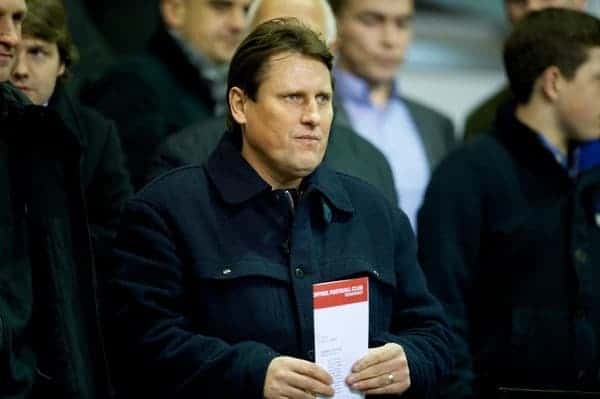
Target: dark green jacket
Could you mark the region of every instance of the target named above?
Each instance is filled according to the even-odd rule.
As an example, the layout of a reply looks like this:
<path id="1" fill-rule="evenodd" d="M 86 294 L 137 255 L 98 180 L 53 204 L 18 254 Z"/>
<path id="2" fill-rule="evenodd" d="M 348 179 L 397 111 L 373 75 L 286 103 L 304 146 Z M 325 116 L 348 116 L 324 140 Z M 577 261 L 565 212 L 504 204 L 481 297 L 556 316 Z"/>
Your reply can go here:
<path id="1" fill-rule="evenodd" d="M 80 172 L 81 148 L 76 135 L 66 127 L 57 114 L 47 109 L 30 105 L 8 84 L 0 84 L 0 192 L 6 193 L 0 197 L 0 398 L 54 397 L 69 398 L 105 398 L 110 396 L 111 391 L 108 379 L 95 297 L 96 287 L 90 237 L 87 227 Z"/>

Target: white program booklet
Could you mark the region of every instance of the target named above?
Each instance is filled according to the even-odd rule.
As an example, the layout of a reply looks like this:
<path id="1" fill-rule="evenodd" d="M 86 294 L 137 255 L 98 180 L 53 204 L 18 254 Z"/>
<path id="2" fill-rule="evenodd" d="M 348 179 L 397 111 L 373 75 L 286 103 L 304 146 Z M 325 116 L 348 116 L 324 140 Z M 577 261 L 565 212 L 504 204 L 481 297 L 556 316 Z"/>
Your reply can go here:
<path id="1" fill-rule="evenodd" d="M 315 362 L 329 373 L 333 379 L 333 387 L 335 391 L 334 399 L 352 399 L 365 398 L 360 392 L 350 390 L 345 381 L 351 371 L 352 365 L 366 354 L 368 349 L 369 311 L 368 277 L 313 284 L 314 331 L 315 341 Z"/>

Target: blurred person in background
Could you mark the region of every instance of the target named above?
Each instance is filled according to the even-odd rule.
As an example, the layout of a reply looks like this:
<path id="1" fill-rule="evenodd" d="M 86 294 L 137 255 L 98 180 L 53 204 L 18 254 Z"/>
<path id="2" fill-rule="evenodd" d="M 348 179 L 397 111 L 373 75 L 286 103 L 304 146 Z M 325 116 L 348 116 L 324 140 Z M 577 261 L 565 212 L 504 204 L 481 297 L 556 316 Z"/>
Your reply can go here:
<path id="1" fill-rule="evenodd" d="M 225 104 L 226 75 L 229 61 L 240 40 L 246 24 L 246 12 L 252 0 L 159 0 L 162 22 L 149 43 L 145 53 L 127 60 L 108 71 L 106 75 L 82 93 L 82 100 L 117 122 L 134 188 L 138 190 L 144 182 L 150 159 L 160 144 L 168 135 L 179 131 L 192 123 L 224 112 Z M 131 29 L 135 29 L 135 21 L 131 21 Z"/>
<path id="2" fill-rule="evenodd" d="M 34 105 L 7 82 L 17 57 L 22 25 L 27 13 L 26 1 L 21 0 L 0 0 L 0 193 L 0 355 L 0 398 L 37 398 L 56 397 L 72 399 L 109 398 L 112 392 L 108 375 L 96 299 L 96 277 L 81 179 L 82 145 L 79 139 L 55 111 Z M 29 1 L 30 13 L 47 2 Z M 51 14 L 64 23 L 59 14 Z"/>
<path id="3" fill-rule="evenodd" d="M 132 193 L 129 178 L 115 125 L 90 108 L 82 106 L 65 91 L 64 85 L 77 58 L 77 51 L 72 41 L 66 22 L 67 16 L 62 0 L 28 0 L 29 12 L 22 29 L 22 38 L 17 48 L 16 58 L 9 81 L 29 98 L 33 104 L 46 106 L 60 115 L 66 126 L 78 139 L 81 145 L 81 181 L 86 201 L 87 221 L 90 225 L 95 252 L 97 259 L 104 259 L 108 253 L 117 227 L 122 206 Z"/>
<path id="4" fill-rule="evenodd" d="M 398 203 L 392 172 L 384 155 L 374 146 L 355 132 L 350 127 L 336 119 L 334 121 L 324 162 L 337 171 L 361 178 L 376 187 L 394 204 Z M 148 180 L 170 169 L 187 164 L 199 164 L 205 162 L 216 147 L 223 134 L 225 123 L 224 117 L 216 117 L 211 119 L 194 124 L 180 132 L 167 138 L 159 148 L 150 168 Z M 333 46 L 337 37 L 335 16 L 326 0 L 254 0 L 248 12 L 248 28 L 252 29 L 266 20 L 283 17 L 296 17 L 320 34 L 329 46 Z"/>
<path id="5" fill-rule="evenodd" d="M 395 80 L 413 35 L 412 21 L 414 10 L 414 0 L 391 1 L 387 0 L 329 0 L 337 19 L 338 32 L 337 51 L 337 61 L 335 70 L 338 111 L 336 118 L 348 124 L 361 135 L 376 146 L 386 157 L 391 166 L 401 209 L 406 212 L 414 229 L 416 225 L 416 215 L 432 170 L 454 145 L 454 130 L 450 120 L 436 111 L 403 96 Z"/>
<path id="6" fill-rule="evenodd" d="M 516 104 L 499 113 L 490 133 L 462 146 L 441 163 L 434 173 L 419 215 L 419 258 L 431 290 L 444 303 L 457 338 L 454 348 L 456 364 L 444 394 L 445 398 L 578 398 L 576 391 L 600 392 L 600 296 L 597 288 L 600 284 L 600 167 L 582 171 L 576 142 L 600 140 L 600 20 L 583 12 L 566 9 L 549 8 L 530 13 L 519 22 L 504 45 L 504 65 Z"/>
<path id="7" fill-rule="evenodd" d="M 514 97 L 511 93 L 509 87 L 505 87 L 494 93 L 471 111 L 467 117 L 463 139 L 467 141 L 472 139 L 479 134 L 488 132 L 492 126 L 498 110 L 504 105 L 508 104 L 514 101 Z M 514 25 L 530 12 L 550 7 L 559 8 L 565 8 L 583 11 L 586 5 L 586 0 L 504 0 L 505 10 L 510 23 Z"/>

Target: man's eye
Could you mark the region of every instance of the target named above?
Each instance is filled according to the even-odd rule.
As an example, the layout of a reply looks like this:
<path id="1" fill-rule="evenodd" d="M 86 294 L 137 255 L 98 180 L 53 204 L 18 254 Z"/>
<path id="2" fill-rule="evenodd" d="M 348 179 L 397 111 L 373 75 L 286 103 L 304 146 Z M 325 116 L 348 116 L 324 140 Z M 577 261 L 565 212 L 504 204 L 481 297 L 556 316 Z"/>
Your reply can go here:
<path id="1" fill-rule="evenodd" d="M 324 105 L 329 103 L 331 99 L 331 97 L 330 95 L 322 94 L 323 95 L 318 95 L 316 98 L 318 104 Z"/>
<path id="2" fill-rule="evenodd" d="M 230 8 L 231 4 L 229 2 L 223 1 L 214 1 L 210 3 L 210 4 L 214 10 L 219 11 L 221 12 L 226 11 Z"/>
<path id="3" fill-rule="evenodd" d="M 303 99 L 302 98 L 300 95 L 296 94 L 289 94 L 285 96 L 286 99 L 291 102 L 299 102 Z"/>
<path id="4" fill-rule="evenodd" d="M 380 22 L 380 18 L 378 16 L 371 14 L 361 14 L 363 15 L 359 15 L 358 20 L 364 25 L 369 26 L 373 26 Z"/>

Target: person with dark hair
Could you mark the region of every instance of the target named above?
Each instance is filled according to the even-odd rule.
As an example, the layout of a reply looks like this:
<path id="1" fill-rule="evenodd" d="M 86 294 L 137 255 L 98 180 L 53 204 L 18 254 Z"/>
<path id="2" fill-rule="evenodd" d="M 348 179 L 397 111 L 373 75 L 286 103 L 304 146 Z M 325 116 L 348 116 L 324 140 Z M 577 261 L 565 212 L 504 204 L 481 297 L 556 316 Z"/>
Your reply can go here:
<path id="1" fill-rule="evenodd" d="M 368 394 L 403 394 L 428 398 L 449 368 L 449 335 L 440 305 L 429 293 L 417 262 L 413 236 L 406 216 L 373 188 L 359 179 L 334 171 L 322 164 L 333 115 L 332 55 L 316 34 L 293 18 L 265 21 L 246 37 L 233 56 L 228 77 L 229 128 L 205 165 L 177 168 L 150 183 L 126 204 L 115 252 L 117 273 L 114 280 L 115 322 L 122 330 L 124 379 L 135 393 L 152 397 L 285 398 L 302 399 L 334 395 L 331 376 L 314 362 L 312 286 L 316 283 L 362 276 L 369 279 L 369 350 L 362 359 L 358 359 L 346 381 L 353 390 Z"/>
<path id="2" fill-rule="evenodd" d="M 482 134 L 488 133 L 491 128 L 496 117 L 497 111 L 504 106 L 509 106 L 514 99 L 509 87 L 504 87 L 491 95 L 473 109 L 467 117 L 465 124 L 465 129 L 463 139 L 468 141 Z M 583 11 L 586 5 L 586 0 L 504 0 L 506 14 L 510 23 L 515 24 L 523 18 L 530 12 L 552 7 L 555 8 L 565 8 Z"/>
<path id="3" fill-rule="evenodd" d="M 33 1 L 15 0 L 0 0 L 0 194 L 0 305 L 0 398 L 32 398 L 51 397 L 77 399 L 109 398 L 112 392 L 106 362 L 97 308 L 95 270 L 81 184 L 81 143 L 54 111 L 33 105 L 8 82 L 17 53 L 23 21 L 29 6 L 35 6 Z"/>
<path id="4" fill-rule="evenodd" d="M 595 270 L 600 263 L 600 168 L 580 169 L 578 142 L 600 140 L 600 20 L 579 11 L 549 8 L 531 13 L 517 24 L 504 46 L 504 64 L 517 105 L 500 113 L 491 133 L 466 145 L 451 155 L 435 171 L 419 215 L 419 255 L 430 289 L 446 306 L 452 327 L 459 338 L 455 346 L 456 368 L 444 392 L 447 398 L 577 397 L 574 390 L 600 392 L 600 300 L 594 287 L 600 284 L 600 275 Z M 568 391 L 559 396 L 550 396 L 561 390 Z"/>
<path id="5" fill-rule="evenodd" d="M 400 207 L 408 216 L 416 232 L 417 216 L 431 172 L 453 147 L 455 142 L 453 125 L 449 118 L 430 108 L 406 97 L 401 91 L 396 78 L 412 39 L 413 29 L 414 0 L 391 1 L 387 0 L 328 0 L 337 18 L 338 33 L 336 66 L 334 72 L 336 80 L 336 98 L 338 105 L 337 119 L 344 122 L 379 149 L 386 157 L 391 167 Z"/>
<path id="6" fill-rule="evenodd" d="M 324 162 L 333 169 L 362 179 L 379 189 L 392 203 L 397 204 L 398 200 L 391 169 L 385 157 L 376 147 L 356 133 L 348 126 L 334 120 L 332 126 Z M 152 162 L 148 175 L 149 180 L 173 168 L 190 164 L 200 164 L 206 161 L 217 145 L 223 133 L 225 124 L 224 117 L 215 117 L 192 125 L 169 137 L 161 144 Z M 329 46 L 333 45 L 336 39 L 336 24 L 335 17 L 329 6 L 328 0 L 254 0 L 248 12 L 248 30 L 269 19 L 284 17 L 296 17 L 323 36 Z"/>
<path id="7" fill-rule="evenodd" d="M 115 125 L 90 108 L 84 107 L 68 94 L 63 83 L 69 76 L 70 69 L 77 60 L 77 50 L 72 41 L 67 25 L 67 16 L 62 0 L 28 0 L 29 13 L 23 24 L 22 31 L 23 36 L 18 46 L 17 57 L 9 80 L 36 105 L 46 105 L 58 114 L 82 145 L 81 178 L 86 200 L 87 220 L 90 225 L 96 256 L 102 258 L 107 256 L 117 227 L 121 209 L 126 199 L 132 195 L 132 189 Z M 102 261 L 100 269 L 104 268 L 106 262 Z"/>
<path id="8" fill-rule="evenodd" d="M 229 61 L 241 39 L 246 23 L 245 15 L 252 0 L 159 0 L 161 22 L 149 42 L 145 52 L 125 60 L 112 68 L 100 79 L 83 90 L 81 96 L 84 103 L 93 107 L 117 123 L 134 188 L 139 189 L 144 183 L 151 158 L 161 143 L 170 135 L 177 132 L 191 124 L 214 116 L 224 114 L 225 104 L 226 75 Z"/>

